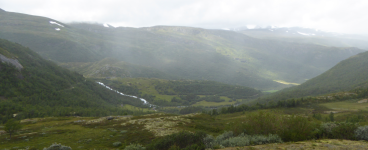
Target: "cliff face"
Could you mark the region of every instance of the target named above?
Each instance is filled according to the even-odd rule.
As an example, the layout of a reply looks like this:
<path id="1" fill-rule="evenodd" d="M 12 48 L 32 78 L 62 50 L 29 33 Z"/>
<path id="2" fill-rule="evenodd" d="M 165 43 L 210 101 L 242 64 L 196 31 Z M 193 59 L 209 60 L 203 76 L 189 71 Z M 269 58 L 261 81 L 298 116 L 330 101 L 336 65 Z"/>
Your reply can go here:
<path id="1" fill-rule="evenodd" d="M 7 58 L 6 56 L 0 54 L 0 61 L 4 63 L 9 63 L 13 65 L 20 71 L 22 68 L 23 70 L 23 66 L 19 63 L 20 62 L 16 59 Z"/>

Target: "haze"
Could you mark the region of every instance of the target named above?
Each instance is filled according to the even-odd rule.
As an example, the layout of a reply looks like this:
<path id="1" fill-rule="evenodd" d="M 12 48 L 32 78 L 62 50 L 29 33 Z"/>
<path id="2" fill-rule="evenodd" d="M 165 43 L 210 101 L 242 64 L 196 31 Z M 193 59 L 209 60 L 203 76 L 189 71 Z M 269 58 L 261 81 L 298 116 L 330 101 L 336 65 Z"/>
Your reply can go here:
<path id="1" fill-rule="evenodd" d="M 43 0 L 34 0 L 30 1 L 26 0 L 0 0 L 0 7 L 7 11 L 24 13 L 48 17 L 65 22 L 90 22 L 107 23 L 115 26 L 136 27 L 143 27 L 159 25 L 189 26 L 196 27 L 221 29 L 251 25 L 256 25 L 265 26 L 269 25 L 290 27 L 295 26 L 319 29 L 326 31 L 345 33 L 368 33 L 368 29 L 366 29 L 368 22 L 367 9 L 368 5 L 368 1 L 334 0 L 326 0 L 322 1 L 318 0 L 299 1 L 291 0 L 264 0 L 260 1 L 248 0 L 235 0 L 231 1 L 219 0 L 157 0 L 153 1 L 149 0 L 139 0 L 135 1 L 121 0 L 96 0 L 92 1 L 82 0 L 55 0 L 51 1 Z"/>

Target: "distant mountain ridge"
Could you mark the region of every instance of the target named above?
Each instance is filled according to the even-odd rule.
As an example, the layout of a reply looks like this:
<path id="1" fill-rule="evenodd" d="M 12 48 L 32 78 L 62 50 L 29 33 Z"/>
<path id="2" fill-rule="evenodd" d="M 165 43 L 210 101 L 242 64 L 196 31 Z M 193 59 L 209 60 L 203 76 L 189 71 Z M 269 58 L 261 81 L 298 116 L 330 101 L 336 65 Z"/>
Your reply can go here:
<path id="1" fill-rule="evenodd" d="M 242 33 L 249 36 L 257 38 L 277 40 L 290 42 L 294 42 L 314 44 L 329 46 L 342 47 L 355 47 L 363 49 L 368 50 L 368 36 L 351 34 L 343 34 L 331 32 L 322 31 L 322 30 L 306 28 L 296 27 L 281 27 L 270 26 L 266 27 L 262 27 L 248 28 L 244 27 L 236 28 L 231 29 L 231 30 Z"/>
<path id="2" fill-rule="evenodd" d="M 218 30 L 208 30 L 199 28 L 183 27 L 160 26 L 141 28 L 127 28 L 121 27 L 115 28 L 101 24 L 88 24 L 84 23 L 64 24 L 52 19 L 16 13 L 7 12 L 0 14 L 0 37 L 22 44 L 33 49 L 43 57 L 61 63 L 84 63 L 97 62 L 109 57 L 131 64 L 153 69 L 168 75 L 185 79 L 202 80 L 211 80 L 231 84 L 235 84 L 264 90 L 269 89 L 278 89 L 288 87 L 273 80 L 281 80 L 296 83 L 301 83 L 322 73 L 342 60 L 363 51 L 356 48 L 341 48 L 299 43 L 292 43 L 283 41 L 256 39 L 238 32 Z"/>
<path id="3" fill-rule="evenodd" d="M 291 98 L 299 98 L 307 96 L 313 96 L 326 94 L 338 92 L 343 91 L 347 91 L 359 88 L 368 88 L 368 52 L 364 52 L 353 56 L 347 59 L 342 61 L 335 66 L 324 73 L 314 78 L 313 78 L 298 86 L 293 87 L 285 89 L 264 98 L 263 100 L 283 100 Z"/>

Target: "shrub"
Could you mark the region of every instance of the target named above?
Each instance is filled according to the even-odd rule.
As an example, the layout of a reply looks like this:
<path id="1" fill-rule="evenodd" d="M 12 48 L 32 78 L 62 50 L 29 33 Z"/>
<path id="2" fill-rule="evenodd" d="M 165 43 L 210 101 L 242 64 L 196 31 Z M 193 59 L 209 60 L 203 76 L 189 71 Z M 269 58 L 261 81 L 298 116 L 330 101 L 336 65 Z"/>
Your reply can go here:
<path id="1" fill-rule="evenodd" d="M 358 127 L 355 131 L 354 134 L 355 132 L 355 136 L 357 140 L 366 140 L 367 142 L 368 138 L 368 126 L 360 126 L 362 127 Z"/>
<path id="2" fill-rule="evenodd" d="M 233 137 L 233 132 L 231 131 L 225 131 L 223 134 L 219 135 L 215 138 L 211 135 L 207 135 L 203 140 L 203 142 L 206 147 L 207 148 L 211 148 L 219 146 L 221 142 L 232 137 Z"/>
<path id="3" fill-rule="evenodd" d="M 130 144 L 130 145 L 125 147 L 124 150 L 145 150 L 146 148 L 139 144 Z"/>
<path id="4" fill-rule="evenodd" d="M 72 148 L 68 146 L 66 146 L 59 144 L 55 143 L 53 144 L 49 147 L 47 148 L 42 149 L 44 150 L 72 150 Z"/>
<path id="5" fill-rule="evenodd" d="M 356 131 L 358 124 L 346 122 L 334 123 L 336 122 L 330 122 L 328 123 L 322 123 L 320 127 L 320 132 L 318 136 L 321 138 L 322 137 L 330 138 L 335 139 L 344 139 L 355 140 L 356 136 L 355 137 L 354 131 Z"/>
<path id="6" fill-rule="evenodd" d="M 224 133 L 216 137 L 215 142 L 217 143 L 226 139 L 228 139 L 234 136 L 233 132 L 231 131 L 225 131 Z"/>
<path id="7" fill-rule="evenodd" d="M 315 137 L 316 136 L 312 133 L 318 126 L 318 124 L 312 121 L 308 120 L 308 118 L 301 116 L 297 116 L 291 115 L 293 116 L 282 116 L 281 130 L 269 134 L 276 134 L 280 136 L 285 141 L 299 141 L 311 139 Z"/>
<path id="8" fill-rule="evenodd" d="M 213 148 L 215 145 L 214 146 L 215 142 L 215 138 L 211 135 L 207 135 L 203 140 L 203 142 L 206 148 Z"/>
<path id="9" fill-rule="evenodd" d="M 22 128 L 22 126 L 19 121 L 13 120 L 15 119 L 11 119 L 7 121 L 5 125 L 4 129 L 9 135 L 11 139 L 11 137 L 12 133 L 13 134 Z"/>
<path id="10" fill-rule="evenodd" d="M 167 150 L 174 145 L 177 145 L 174 147 L 178 147 L 181 149 L 204 149 L 205 147 L 203 140 L 206 136 L 207 135 L 203 132 L 200 132 L 192 133 L 185 131 L 181 131 L 181 132 L 169 135 L 155 140 L 147 146 L 147 149 L 150 150 L 154 150 L 158 149 L 163 150 Z"/>
<path id="11" fill-rule="evenodd" d="M 225 147 L 235 147 L 252 145 L 256 145 L 272 143 L 280 143 L 282 142 L 281 138 L 277 135 L 274 135 L 270 134 L 269 136 L 259 135 L 248 135 L 242 134 L 236 137 L 232 137 L 223 141 L 222 141 L 218 144 L 221 145 Z"/>
<path id="12" fill-rule="evenodd" d="M 257 111 L 246 116 L 246 119 L 230 127 L 231 130 L 235 131 L 235 134 L 239 134 L 244 133 L 251 135 L 262 135 L 275 134 L 281 137 L 283 141 L 298 141 L 303 140 L 312 139 L 314 136 L 313 132 L 318 125 L 315 122 L 308 120 L 308 118 L 301 116 L 294 116 L 296 115 L 289 116 L 275 112 Z"/>
<path id="13" fill-rule="evenodd" d="M 213 136 L 209 135 L 205 137 L 203 141 L 206 146 L 206 148 L 210 148 L 229 147 L 244 146 L 261 144 L 274 143 L 280 143 L 282 142 L 281 138 L 277 135 L 275 135 L 269 134 L 268 136 L 260 135 L 247 135 L 243 133 L 235 137 L 234 137 L 232 132 L 231 131 L 227 132 L 225 131 L 224 133 L 220 135 L 215 138 Z"/>
<path id="14" fill-rule="evenodd" d="M 120 142 L 115 142 L 114 141 L 113 146 L 118 147 L 122 145 L 122 143 Z"/>

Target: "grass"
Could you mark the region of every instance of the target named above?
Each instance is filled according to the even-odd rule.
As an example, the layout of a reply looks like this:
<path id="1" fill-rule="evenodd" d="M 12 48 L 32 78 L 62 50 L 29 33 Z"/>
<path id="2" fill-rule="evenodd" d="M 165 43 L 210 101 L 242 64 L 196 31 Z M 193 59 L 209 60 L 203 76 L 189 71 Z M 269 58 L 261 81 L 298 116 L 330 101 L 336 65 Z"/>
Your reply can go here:
<path id="1" fill-rule="evenodd" d="M 351 100 L 338 102 L 324 103 L 319 105 L 321 105 L 334 110 L 341 111 L 353 111 L 364 110 L 368 110 L 368 103 L 358 103 L 359 100 L 355 99 Z"/>
<path id="2" fill-rule="evenodd" d="M 229 102 L 229 100 L 225 100 L 224 102 L 213 102 L 201 101 L 194 104 L 191 106 L 218 106 L 231 105 L 236 103 L 236 101 Z"/>
<path id="3" fill-rule="evenodd" d="M 161 136 L 177 132 L 181 130 L 193 131 L 204 131 L 207 133 L 215 135 L 219 134 L 224 129 L 226 122 L 224 119 L 228 120 L 230 118 L 212 117 L 204 114 L 202 115 L 192 115 L 194 114 L 180 116 L 169 114 L 152 114 L 143 116 L 125 117 L 122 119 L 106 120 L 106 118 L 80 117 L 54 117 L 34 119 L 30 121 L 21 123 L 25 126 L 18 134 L 13 136 L 11 140 L 7 140 L 8 135 L 4 134 L 0 135 L 0 149 L 9 149 L 15 147 L 21 148 L 22 149 L 26 147 L 40 149 L 47 147 L 56 142 L 73 148 L 74 149 L 112 149 L 118 147 L 113 147 L 113 143 L 118 141 L 124 144 L 134 143 L 147 144 L 154 139 Z M 92 123 L 88 122 L 92 120 L 100 120 L 100 122 Z"/>
<path id="4" fill-rule="evenodd" d="M 67 117 L 69 118 L 58 119 L 60 118 L 46 119 L 35 123 L 27 124 L 25 126 L 19 134 L 14 136 L 11 140 L 7 140 L 8 135 L 0 135 L 0 149 L 18 147 L 18 148 L 25 147 L 31 147 L 39 149 L 50 146 L 53 143 L 57 142 L 71 147 L 74 149 L 91 149 L 95 148 L 102 149 L 109 149 L 114 148 L 112 143 L 119 141 L 123 143 L 131 143 L 136 142 L 143 143 L 147 143 L 154 137 L 153 134 L 146 130 L 144 130 L 142 125 L 136 124 L 129 124 L 125 126 L 119 126 L 122 122 L 126 122 L 128 120 L 109 121 L 105 120 L 101 122 L 92 124 L 85 124 L 88 120 L 97 119 L 95 118 Z M 84 122 L 78 123 L 74 123 L 78 120 L 84 120 Z"/>
<path id="5" fill-rule="evenodd" d="M 148 108 L 141 108 L 126 104 L 124 104 L 123 108 L 128 110 L 135 111 L 151 112 L 155 112 L 155 111 Z"/>
<path id="6" fill-rule="evenodd" d="M 269 93 L 274 93 L 280 90 L 267 90 L 269 91 L 264 91 L 262 92 Z"/>
<path id="7" fill-rule="evenodd" d="M 8 140 L 8 135 L 4 134 L 0 135 L 0 149 L 8 149 L 12 148 L 23 149 L 27 147 L 39 149 L 47 147 L 56 142 L 77 149 L 111 149 L 122 148 L 126 145 L 132 143 L 139 143 L 143 145 L 148 145 L 152 140 L 162 136 L 178 132 L 182 130 L 192 132 L 203 131 L 208 134 L 216 136 L 222 133 L 226 130 L 231 130 L 235 123 L 245 120 L 249 114 L 254 113 L 252 110 L 246 112 L 242 112 L 227 114 L 222 114 L 215 116 L 210 116 L 206 114 L 175 115 L 171 114 L 164 114 L 160 113 L 138 116 L 130 116 L 122 117 L 112 120 L 107 120 L 106 117 L 99 118 L 93 117 L 55 117 L 32 119 L 22 123 L 24 127 L 19 133 L 13 136 L 11 140 Z M 261 145 L 249 147 L 243 147 L 238 149 L 273 149 L 277 148 L 286 149 L 293 147 L 303 146 L 304 148 L 313 147 L 317 149 L 324 149 L 326 145 L 347 148 L 356 148 L 359 146 L 368 146 L 366 142 L 342 140 L 331 140 L 326 139 L 315 141 L 306 141 L 290 143 Z M 286 115 L 292 114 L 311 115 L 307 113 L 313 112 L 313 108 L 280 108 L 274 109 L 261 110 L 267 112 L 275 112 L 282 113 Z M 122 147 L 116 147 L 113 146 L 113 142 L 122 142 Z M 100 121 L 92 123 L 91 120 Z M 226 148 L 229 150 L 235 148 Z M 136 108 L 128 106 L 132 109 Z M 326 118 L 328 114 L 324 114 Z"/>
<path id="8" fill-rule="evenodd" d="M 162 95 L 157 92 L 155 88 L 155 83 L 160 82 L 164 82 L 164 83 L 168 82 L 168 80 L 152 78 L 118 78 L 114 80 L 116 80 L 120 82 L 125 85 L 135 86 L 139 89 L 142 94 L 147 94 L 156 96 L 156 98 L 161 99 L 168 101 L 171 101 L 172 98 L 176 96 L 174 95 Z"/>
<path id="9" fill-rule="evenodd" d="M 169 80 L 160 79 L 152 78 L 118 78 L 114 79 L 116 80 L 122 83 L 121 84 L 125 85 L 136 86 L 142 93 L 143 94 L 155 95 L 155 99 L 159 99 L 164 100 L 170 102 L 172 98 L 177 97 L 175 98 L 180 98 L 176 95 L 166 95 L 160 94 L 158 93 L 160 92 L 156 91 L 155 86 L 158 82 L 165 83 L 169 82 Z M 230 102 L 231 99 L 227 97 L 223 96 L 220 96 L 220 98 L 226 100 L 223 102 L 213 102 L 201 101 L 194 104 L 191 106 L 214 106 L 231 105 L 236 103 L 236 101 L 234 101 Z M 207 95 L 198 95 L 201 97 L 205 97 Z"/>
<path id="10" fill-rule="evenodd" d="M 240 100 L 230 102 L 230 100 L 233 100 L 229 98 L 224 96 L 220 96 L 220 98 L 226 100 L 223 102 L 211 102 L 203 101 L 205 100 L 196 103 L 191 106 L 195 106 L 219 106 L 230 105 L 234 104 L 238 101 Z M 205 95 L 198 95 L 201 97 L 205 97 Z"/>

